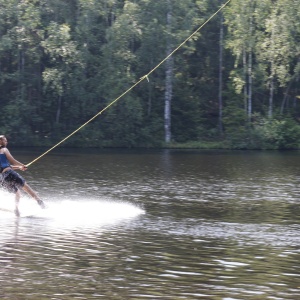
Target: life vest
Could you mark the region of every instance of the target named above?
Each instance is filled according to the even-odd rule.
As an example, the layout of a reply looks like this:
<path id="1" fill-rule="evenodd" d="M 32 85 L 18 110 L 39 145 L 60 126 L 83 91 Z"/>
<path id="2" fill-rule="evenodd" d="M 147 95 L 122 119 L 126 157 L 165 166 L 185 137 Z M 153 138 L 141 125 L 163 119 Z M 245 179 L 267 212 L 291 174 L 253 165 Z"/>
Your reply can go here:
<path id="1" fill-rule="evenodd" d="M 0 173 L 2 173 L 2 172 L 5 168 L 10 167 L 10 165 L 6 156 L 4 153 L 0 153 Z"/>

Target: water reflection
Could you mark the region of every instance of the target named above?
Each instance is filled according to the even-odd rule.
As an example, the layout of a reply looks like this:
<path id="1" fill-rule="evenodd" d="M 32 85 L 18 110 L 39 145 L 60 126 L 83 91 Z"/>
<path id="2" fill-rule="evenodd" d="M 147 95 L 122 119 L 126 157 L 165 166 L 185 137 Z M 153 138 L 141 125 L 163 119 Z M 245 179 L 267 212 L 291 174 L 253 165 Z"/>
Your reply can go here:
<path id="1" fill-rule="evenodd" d="M 165 299 L 298 299 L 300 277 L 299 266 L 300 224 L 299 219 L 297 153 L 260 152 L 156 151 L 90 151 L 88 160 L 78 151 L 65 151 L 47 156 L 42 165 L 36 164 L 25 177 L 41 194 L 48 204 L 48 210 L 18 219 L 8 213 L 0 212 L 0 299 L 6 299 Z M 20 160 L 31 161 L 33 153 L 21 152 Z M 35 204 L 26 199 L 23 204 L 31 213 Z M 0 194 L 0 200 L 9 200 L 7 195 Z"/>

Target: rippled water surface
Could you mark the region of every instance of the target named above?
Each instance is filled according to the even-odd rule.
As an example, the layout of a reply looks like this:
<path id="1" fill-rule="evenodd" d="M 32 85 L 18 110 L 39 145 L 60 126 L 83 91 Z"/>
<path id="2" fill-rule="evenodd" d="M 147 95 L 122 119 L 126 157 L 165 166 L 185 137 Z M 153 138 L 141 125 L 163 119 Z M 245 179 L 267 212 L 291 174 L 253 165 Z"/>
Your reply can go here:
<path id="1" fill-rule="evenodd" d="M 0 299 L 18 300 L 69 299 L 260 299 L 300 299 L 300 223 L 299 188 L 300 152 L 233 152 L 180 150 L 162 151 L 95 150 L 66 150 L 60 149 L 50 153 L 33 164 L 23 175 L 47 202 L 47 209 L 42 212 L 32 200 L 22 199 L 21 208 L 22 218 L 16 218 L 12 213 L 0 211 Z M 30 162 L 42 152 L 10 149 L 14 156 L 25 163 Z M 13 208 L 13 196 L 0 191 L 1 208 Z"/>

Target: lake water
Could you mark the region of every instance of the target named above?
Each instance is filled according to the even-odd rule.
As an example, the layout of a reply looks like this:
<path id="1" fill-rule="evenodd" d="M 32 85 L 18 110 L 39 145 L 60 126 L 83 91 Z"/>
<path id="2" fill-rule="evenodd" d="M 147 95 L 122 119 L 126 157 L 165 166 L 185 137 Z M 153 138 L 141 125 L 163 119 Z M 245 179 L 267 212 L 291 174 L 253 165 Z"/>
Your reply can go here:
<path id="1" fill-rule="evenodd" d="M 300 299 L 300 207 L 299 202 L 300 152 L 270 152 L 167 150 L 156 151 L 142 150 L 70 150 L 59 149 L 50 153 L 31 165 L 23 175 L 34 189 L 38 191 L 47 204 L 47 209 L 42 212 L 32 200 L 22 198 L 21 209 L 23 217 L 17 218 L 11 213 L 0 211 L 0 299 L 11 300 L 131 299 L 225 299 Z M 15 158 L 25 163 L 29 163 L 43 152 L 10 149 Z M 13 197 L 1 191 L 0 195 L 1 205 L 13 205 Z"/>

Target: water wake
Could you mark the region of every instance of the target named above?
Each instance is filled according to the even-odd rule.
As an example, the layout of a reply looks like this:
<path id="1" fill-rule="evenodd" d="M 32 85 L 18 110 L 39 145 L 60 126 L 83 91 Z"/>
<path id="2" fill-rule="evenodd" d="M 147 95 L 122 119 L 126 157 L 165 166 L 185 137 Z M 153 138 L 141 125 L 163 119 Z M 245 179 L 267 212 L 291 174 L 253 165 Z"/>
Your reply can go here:
<path id="1" fill-rule="evenodd" d="M 76 200 L 65 200 L 58 202 L 51 202 L 46 210 L 40 211 L 39 217 L 40 215 L 46 218 L 50 218 L 58 225 L 65 226 L 91 226 L 103 224 L 110 224 L 122 220 L 133 218 L 139 215 L 144 214 L 144 210 L 132 204 L 105 200 L 93 200 L 81 198 Z"/>
<path id="2" fill-rule="evenodd" d="M 80 197 L 79 199 L 77 196 L 75 201 L 67 198 L 59 201 L 55 199 L 47 199 L 46 204 L 46 209 L 41 209 L 34 200 L 22 196 L 19 206 L 21 218 L 36 218 L 48 220 L 53 224 L 64 227 L 89 226 L 114 223 L 118 221 L 136 217 L 137 216 L 145 213 L 144 210 L 134 205 L 134 204 L 104 199 L 89 199 Z M 14 196 L 10 194 L 0 191 L 0 209 L 1 213 L 8 212 L 13 216 L 14 206 Z"/>

